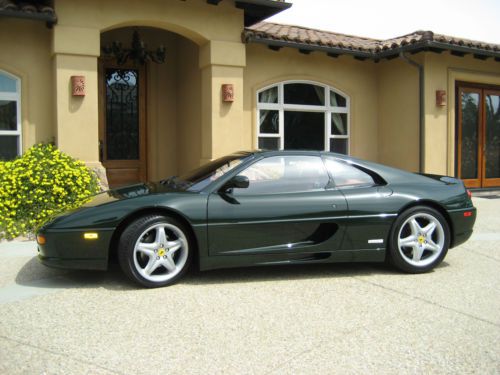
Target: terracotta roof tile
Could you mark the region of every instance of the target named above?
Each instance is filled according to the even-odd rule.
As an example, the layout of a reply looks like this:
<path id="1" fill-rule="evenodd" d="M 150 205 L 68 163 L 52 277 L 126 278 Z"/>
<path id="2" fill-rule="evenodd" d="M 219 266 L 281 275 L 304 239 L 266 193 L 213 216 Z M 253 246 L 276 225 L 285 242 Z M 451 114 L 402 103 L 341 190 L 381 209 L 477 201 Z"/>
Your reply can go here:
<path id="1" fill-rule="evenodd" d="M 35 1 L 21 0 L 0 0 L 0 15 L 13 17 L 37 19 L 45 21 L 51 25 L 55 23 L 57 19 L 51 0 L 39 0 Z"/>
<path id="2" fill-rule="evenodd" d="M 374 58 L 381 52 L 388 52 L 405 47 L 420 46 L 447 49 L 454 49 L 453 46 L 468 47 L 474 54 L 483 51 L 493 52 L 493 57 L 500 58 L 500 45 L 437 34 L 427 31 L 420 31 L 394 38 L 383 40 L 361 37 L 290 25 L 260 22 L 244 30 L 242 38 L 245 42 L 261 41 L 266 42 L 292 42 L 298 49 L 302 46 L 337 49 L 349 51 L 358 51 Z"/>

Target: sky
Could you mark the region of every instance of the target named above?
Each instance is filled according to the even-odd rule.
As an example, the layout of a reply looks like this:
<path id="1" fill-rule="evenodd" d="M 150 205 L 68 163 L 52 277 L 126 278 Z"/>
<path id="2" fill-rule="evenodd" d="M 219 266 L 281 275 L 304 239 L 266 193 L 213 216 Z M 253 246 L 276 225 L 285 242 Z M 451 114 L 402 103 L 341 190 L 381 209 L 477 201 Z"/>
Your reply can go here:
<path id="1" fill-rule="evenodd" d="M 387 39 L 411 33 L 418 30 L 430 30 L 436 33 L 493 43 L 500 44 L 500 0 L 374 0 L 286 0 L 293 4 L 291 8 L 265 21 L 297 25 L 341 33 L 378 39 Z"/>

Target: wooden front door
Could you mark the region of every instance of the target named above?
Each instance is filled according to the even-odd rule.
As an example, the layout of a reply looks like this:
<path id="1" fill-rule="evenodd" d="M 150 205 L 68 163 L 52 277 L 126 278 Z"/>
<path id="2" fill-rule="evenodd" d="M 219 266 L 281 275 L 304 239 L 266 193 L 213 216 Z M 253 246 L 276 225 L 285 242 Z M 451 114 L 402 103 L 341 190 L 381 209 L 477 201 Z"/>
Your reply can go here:
<path id="1" fill-rule="evenodd" d="M 457 106 L 458 110 L 457 123 L 457 174 L 465 183 L 467 187 L 481 188 L 486 187 L 500 187 L 500 88 L 488 86 L 459 83 L 457 87 Z"/>
<path id="2" fill-rule="evenodd" d="M 106 169 L 109 186 L 114 187 L 146 181 L 147 177 L 146 145 L 145 84 L 145 71 L 144 66 L 120 65 L 107 61 L 101 61 L 99 68 L 99 111 L 100 115 L 99 130 L 100 161 Z"/>

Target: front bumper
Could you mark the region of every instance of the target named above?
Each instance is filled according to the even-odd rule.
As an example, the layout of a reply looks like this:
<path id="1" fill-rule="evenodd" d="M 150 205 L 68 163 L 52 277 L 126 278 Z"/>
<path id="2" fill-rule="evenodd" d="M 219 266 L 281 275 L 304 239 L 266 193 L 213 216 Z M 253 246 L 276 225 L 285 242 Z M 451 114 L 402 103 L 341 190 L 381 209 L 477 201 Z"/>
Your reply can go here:
<path id="1" fill-rule="evenodd" d="M 76 229 L 70 230 L 50 230 L 40 231 L 39 234 L 45 237 L 45 244 L 38 244 L 38 257 L 41 263 L 47 266 L 55 268 L 70 269 L 106 270 L 108 266 L 109 247 L 113 231 L 100 229 L 98 230 Z M 93 239 L 85 239 L 84 234 L 89 232 L 97 233 L 97 238 Z"/>

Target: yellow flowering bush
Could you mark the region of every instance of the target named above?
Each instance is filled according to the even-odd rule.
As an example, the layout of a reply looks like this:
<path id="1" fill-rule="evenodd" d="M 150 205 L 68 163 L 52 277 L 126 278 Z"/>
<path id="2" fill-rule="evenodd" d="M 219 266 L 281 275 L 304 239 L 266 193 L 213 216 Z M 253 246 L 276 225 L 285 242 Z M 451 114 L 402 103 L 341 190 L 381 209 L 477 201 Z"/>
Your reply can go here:
<path id="1" fill-rule="evenodd" d="M 58 213 L 78 207 L 87 201 L 89 197 L 99 191 L 96 175 L 86 167 L 83 162 L 76 160 L 59 150 L 51 144 L 37 144 L 31 148 L 23 155 L 12 161 L 0 162 L 0 238 L 11 239 L 21 235 L 33 235 L 38 227 Z"/>

